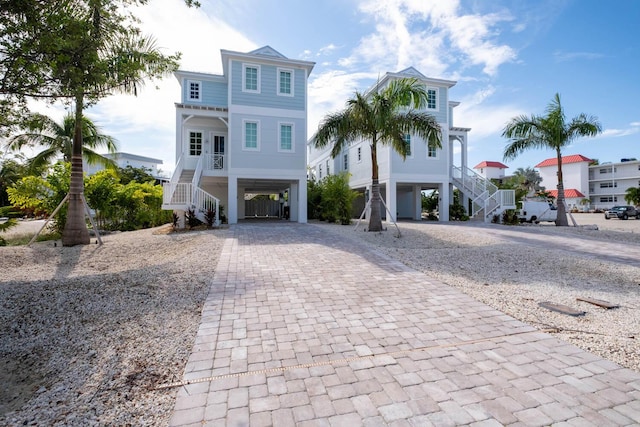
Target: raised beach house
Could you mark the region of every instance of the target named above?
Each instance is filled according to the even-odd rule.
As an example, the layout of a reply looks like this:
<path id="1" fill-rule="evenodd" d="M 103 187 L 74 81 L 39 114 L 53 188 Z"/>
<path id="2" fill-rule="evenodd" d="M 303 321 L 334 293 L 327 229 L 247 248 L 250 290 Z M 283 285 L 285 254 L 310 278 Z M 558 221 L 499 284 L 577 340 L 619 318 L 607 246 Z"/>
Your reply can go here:
<path id="1" fill-rule="evenodd" d="M 163 209 L 172 210 L 182 218 L 189 210 L 202 221 L 207 213 L 215 213 L 218 222 L 220 206 L 224 206 L 224 211 L 229 223 L 236 223 L 239 219 L 259 214 L 251 200 L 258 194 L 276 194 L 285 196 L 290 220 L 303 223 L 307 220 L 306 201 L 307 80 L 314 66 L 313 62 L 288 59 L 269 45 L 247 53 L 221 50 L 223 75 L 178 70 L 175 74 L 181 86 L 180 102 L 176 103 L 176 167 L 170 182 L 164 185 Z"/>
<path id="2" fill-rule="evenodd" d="M 375 86 L 383 88 L 395 79 L 416 78 L 425 84 L 429 99 L 424 110 L 435 117 L 442 129 L 442 148 L 432 148 L 415 135 L 407 135 L 406 140 L 410 147 L 410 153 L 405 160 L 389 146 L 378 146 L 379 179 L 381 196 L 391 216 L 385 214 L 385 208 L 381 207 L 384 217 L 394 220 L 399 218 L 421 220 L 421 192 L 437 190 L 439 195 L 439 221 L 449 221 L 449 206 L 453 201 L 453 188 L 458 188 L 462 193 L 464 207 L 471 205 L 469 215 L 488 221 L 506 209 L 515 209 L 515 196 L 513 190 L 500 190 L 487 179 L 467 166 L 467 147 L 469 128 L 454 126 L 454 110 L 460 103 L 450 100 L 449 91 L 457 82 L 427 77 L 411 66 L 399 72 L 385 74 Z M 363 211 L 370 192 L 372 169 L 369 144 L 368 140 L 355 140 L 335 158 L 330 157 L 331 145 L 319 150 L 314 146 L 311 138 L 308 145 L 308 160 L 310 173 L 317 181 L 328 175 L 344 171 L 350 173 L 350 186 L 362 194 L 361 203 L 357 210 Z"/>

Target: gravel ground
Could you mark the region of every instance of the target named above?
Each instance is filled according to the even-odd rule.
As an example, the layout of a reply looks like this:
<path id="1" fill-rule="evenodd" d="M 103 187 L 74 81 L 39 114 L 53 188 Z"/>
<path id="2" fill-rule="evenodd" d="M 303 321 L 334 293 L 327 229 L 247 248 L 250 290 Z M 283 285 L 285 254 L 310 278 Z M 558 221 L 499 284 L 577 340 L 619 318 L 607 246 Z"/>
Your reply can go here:
<path id="1" fill-rule="evenodd" d="M 201 310 L 227 230 L 167 233 L 165 228 L 116 234 L 103 237 L 106 244 L 68 248 L 54 247 L 52 242 L 37 243 L 29 247 L 0 247 L 0 384 L 0 425 L 90 426 L 95 425 L 166 425 L 174 405 L 176 390 L 154 390 L 154 386 L 180 380 L 199 324 Z M 401 222 L 402 238 L 395 238 L 393 230 L 382 233 L 352 232 L 353 227 L 314 223 L 328 231 L 339 233 L 346 238 L 368 241 L 375 248 L 502 311 L 542 329 L 552 329 L 562 339 L 640 372 L 640 266 L 589 258 L 580 253 L 560 249 L 528 250 L 520 241 L 506 239 L 503 233 L 519 233 L 523 227 L 481 226 L 465 223 Z M 622 250 L 640 251 L 640 221 L 604 221 L 602 215 L 575 214 L 578 224 L 598 224 L 599 231 L 543 225 L 526 227 L 540 237 L 585 240 L 590 244 L 618 242 Z M 588 312 L 584 317 L 571 317 L 539 308 L 538 302 L 547 300 L 572 306 Z M 575 301 L 580 295 L 619 303 L 621 307 L 609 311 Z"/>
<path id="2" fill-rule="evenodd" d="M 175 390 L 157 391 L 153 387 L 163 383 L 180 380 L 199 325 L 201 310 L 226 231 L 222 230 L 166 234 L 166 228 L 115 234 L 103 237 L 105 244 L 66 248 L 54 247 L 52 242 L 37 243 L 29 247 L 1 247 L 2 271 L 0 275 L 0 419 L 0 425 L 76 426 L 107 425 L 167 425 L 175 400 Z"/>

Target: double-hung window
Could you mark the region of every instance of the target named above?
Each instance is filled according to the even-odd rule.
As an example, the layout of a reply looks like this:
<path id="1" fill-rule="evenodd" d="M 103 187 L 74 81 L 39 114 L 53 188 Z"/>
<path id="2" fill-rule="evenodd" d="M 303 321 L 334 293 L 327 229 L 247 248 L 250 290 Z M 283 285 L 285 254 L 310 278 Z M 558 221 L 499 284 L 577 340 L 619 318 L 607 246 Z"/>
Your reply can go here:
<path id="1" fill-rule="evenodd" d="M 361 147 L 358 147 L 357 150 L 357 160 L 359 164 L 362 160 L 362 152 Z"/>
<path id="2" fill-rule="evenodd" d="M 283 96 L 294 96 L 293 87 L 293 70 L 285 69 L 278 69 L 277 94 Z"/>
<path id="3" fill-rule="evenodd" d="M 243 129 L 244 133 L 243 142 L 244 140 L 243 148 L 244 150 L 253 151 L 259 151 L 260 148 L 259 143 L 259 137 L 258 133 L 259 129 L 259 122 L 255 121 L 244 121 L 244 127 Z"/>
<path id="4" fill-rule="evenodd" d="M 426 106 L 428 110 L 437 110 L 437 89 L 433 88 L 428 88 L 426 89 L 427 95 L 427 104 Z"/>
<path id="5" fill-rule="evenodd" d="M 344 171 L 348 171 L 348 154 L 346 153 L 344 153 L 343 158 L 343 169 Z"/>
<path id="6" fill-rule="evenodd" d="M 280 123 L 279 128 L 279 142 L 278 151 L 285 152 L 290 152 L 294 151 L 294 144 L 293 137 L 294 139 L 293 130 L 293 124 L 287 123 Z"/>
<path id="7" fill-rule="evenodd" d="M 427 157 L 430 158 L 437 158 L 437 149 L 435 146 L 429 145 L 428 144 L 427 151 Z"/>
<path id="8" fill-rule="evenodd" d="M 194 131 L 189 131 L 189 155 L 194 156 L 199 156 L 202 151 L 202 144 L 203 136 L 202 132 Z"/>
<path id="9" fill-rule="evenodd" d="M 187 80 L 187 96 L 188 100 L 193 101 L 200 101 L 201 99 L 201 82 L 197 81 L 189 80 Z"/>
<path id="10" fill-rule="evenodd" d="M 412 146 L 411 135 L 409 134 L 405 134 L 403 138 L 406 148 L 406 157 L 412 157 Z"/>
<path id="11" fill-rule="evenodd" d="M 243 91 L 247 92 L 260 93 L 260 67 L 257 65 L 243 64 Z"/>

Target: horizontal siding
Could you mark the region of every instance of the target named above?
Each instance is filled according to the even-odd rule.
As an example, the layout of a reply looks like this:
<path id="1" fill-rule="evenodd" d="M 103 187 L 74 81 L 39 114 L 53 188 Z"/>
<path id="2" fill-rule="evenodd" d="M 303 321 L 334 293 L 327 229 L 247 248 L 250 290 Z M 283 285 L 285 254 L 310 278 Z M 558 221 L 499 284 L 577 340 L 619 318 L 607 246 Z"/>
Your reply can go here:
<path id="1" fill-rule="evenodd" d="M 202 105 L 220 107 L 228 107 L 227 97 L 228 95 L 228 85 L 223 82 L 216 82 L 199 79 L 183 79 L 182 90 L 182 103 L 189 105 Z M 199 81 L 201 84 L 201 100 L 199 101 L 190 100 L 188 97 L 188 92 L 189 88 L 187 82 L 189 81 Z"/>
<path id="2" fill-rule="evenodd" d="M 260 93 L 248 93 L 242 91 L 243 75 L 243 62 L 237 61 L 232 61 L 231 68 L 231 79 L 232 85 L 231 102 L 235 105 L 239 105 L 293 110 L 304 111 L 306 106 L 305 91 L 305 75 L 304 70 L 296 69 L 292 69 L 294 76 L 294 96 L 277 96 L 278 67 L 270 65 L 260 64 Z"/>
<path id="3" fill-rule="evenodd" d="M 447 96 L 447 89 L 442 87 L 438 88 L 437 103 L 437 110 L 426 110 L 426 112 L 434 116 L 438 123 L 447 123 L 447 113 L 448 109 Z"/>
<path id="4" fill-rule="evenodd" d="M 231 168 L 265 170 L 287 170 L 304 171 L 306 167 L 306 121 L 302 119 L 292 119 L 268 116 L 232 114 L 230 120 L 230 139 L 229 144 Z M 243 151 L 243 120 L 256 120 L 260 122 L 259 129 L 260 151 Z M 280 122 L 294 123 L 294 152 L 279 152 L 278 127 Z"/>

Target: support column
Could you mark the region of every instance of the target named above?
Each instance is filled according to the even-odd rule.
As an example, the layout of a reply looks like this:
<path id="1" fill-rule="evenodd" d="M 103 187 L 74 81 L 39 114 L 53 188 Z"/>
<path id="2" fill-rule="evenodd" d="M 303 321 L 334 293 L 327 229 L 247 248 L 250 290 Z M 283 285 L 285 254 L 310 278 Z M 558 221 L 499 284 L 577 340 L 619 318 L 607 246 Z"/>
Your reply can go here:
<path id="1" fill-rule="evenodd" d="M 422 218 L 422 205 L 421 190 L 421 186 L 417 185 L 414 185 L 413 188 L 414 212 L 413 219 L 419 222 Z"/>
<path id="2" fill-rule="evenodd" d="M 299 193 L 299 187 L 297 182 L 292 182 L 288 190 L 288 194 L 289 200 L 288 199 L 289 213 L 289 221 L 294 222 L 298 222 L 299 214 L 299 200 L 300 202 L 298 191 Z"/>
<path id="3" fill-rule="evenodd" d="M 438 196 L 439 205 L 438 207 L 439 213 L 439 220 L 444 222 L 449 221 L 449 205 L 451 201 L 452 194 L 450 186 L 448 182 L 447 182 L 438 185 L 439 198 Z"/>
<path id="4" fill-rule="evenodd" d="M 227 215 L 229 224 L 236 224 L 238 221 L 238 184 L 236 176 L 229 176 L 228 181 L 228 210 Z"/>
<path id="5" fill-rule="evenodd" d="M 386 184 L 386 193 L 385 202 L 388 210 L 387 213 L 387 222 L 393 222 L 397 221 L 397 193 L 396 184 L 395 180 L 390 180 Z M 389 218 L 389 212 L 391 213 Z"/>
<path id="6" fill-rule="evenodd" d="M 307 185 L 306 178 L 299 180 L 298 185 L 298 196 L 299 194 L 298 207 L 299 205 L 297 216 L 298 214 L 297 221 L 300 223 L 307 223 L 307 215 L 308 217 L 307 208 Z"/>

